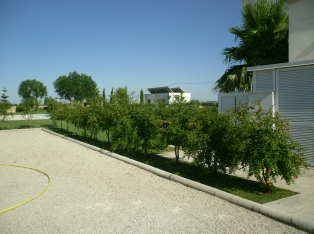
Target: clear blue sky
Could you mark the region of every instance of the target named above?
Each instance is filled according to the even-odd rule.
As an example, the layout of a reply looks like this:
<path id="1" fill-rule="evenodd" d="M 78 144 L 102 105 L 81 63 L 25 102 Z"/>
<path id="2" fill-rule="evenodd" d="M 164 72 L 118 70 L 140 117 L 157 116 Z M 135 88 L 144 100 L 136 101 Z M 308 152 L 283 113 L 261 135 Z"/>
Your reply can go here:
<path id="1" fill-rule="evenodd" d="M 222 75 L 227 67 L 223 62 L 221 53 L 223 48 L 236 45 L 233 35 L 227 31 L 229 27 L 241 24 L 241 0 L 26 0 L 1 0 L 0 8 L 0 89 L 7 88 L 7 94 L 11 103 L 19 103 L 21 99 L 17 92 L 19 84 L 25 79 L 35 79 L 42 82 L 47 87 L 49 96 L 57 97 L 53 87 L 53 82 L 60 76 L 75 71 L 91 76 L 101 91 L 104 87 L 108 95 L 112 87 L 123 87 L 127 86 L 129 91 L 135 91 L 139 94 L 141 88 L 148 94 L 147 88 L 165 86 L 180 87 L 186 92 L 190 92 L 193 99 L 203 101 L 217 100 L 217 94 L 212 92 L 213 83 Z"/>

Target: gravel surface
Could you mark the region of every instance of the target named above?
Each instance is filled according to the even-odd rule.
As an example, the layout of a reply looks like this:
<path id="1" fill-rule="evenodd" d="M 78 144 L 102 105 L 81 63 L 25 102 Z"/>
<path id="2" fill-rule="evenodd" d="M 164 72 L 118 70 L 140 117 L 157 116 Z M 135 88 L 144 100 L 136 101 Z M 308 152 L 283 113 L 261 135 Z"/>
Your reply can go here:
<path id="1" fill-rule="evenodd" d="M 39 129 L 34 130 L 22 130 L 0 131 L 0 163 L 24 165 L 37 168 L 51 175 L 52 183 L 48 190 L 34 200 L 13 210 L 0 214 L 0 233 L 304 233 L 296 229 L 240 207 L 210 195 L 162 178 L 143 170 L 77 144 L 45 132 Z M 44 188 L 48 181 L 46 176 L 38 172 L 27 169 L 0 166 L 0 206 L 1 210 L 30 198 Z"/>

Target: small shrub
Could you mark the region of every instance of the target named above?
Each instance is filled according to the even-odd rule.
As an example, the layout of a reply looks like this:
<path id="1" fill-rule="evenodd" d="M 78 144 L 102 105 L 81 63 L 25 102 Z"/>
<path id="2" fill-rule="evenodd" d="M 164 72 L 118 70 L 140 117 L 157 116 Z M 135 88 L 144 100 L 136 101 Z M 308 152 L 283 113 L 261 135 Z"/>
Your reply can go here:
<path id="1" fill-rule="evenodd" d="M 20 104 L 16 106 L 16 112 L 23 112 L 24 110 L 24 108 L 22 104 Z"/>
<path id="2" fill-rule="evenodd" d="M 242 169 L 248 173 L 248 177 L 255 176 L 259 182 L 265 184 L 267 192 L 271 192 L 273 184 L 279 178 L 286 181 L 287 184 L 292 184 L 300 173 L 301 167 L 307 167 L 303 154 L 304 148 L 293 140 L 290 131 L 289 121 L 283 118 L 277 113 L 273 113 L 271 108 L 268 110 L 263 110 L 259 101 L 248 108 L 241 106 L 235 110 L 234 114 L 237 125 L 234 131 L 235 141 L 231 144 L 234 154 L 238 155 L 241 159 L 241 163 Z"/>

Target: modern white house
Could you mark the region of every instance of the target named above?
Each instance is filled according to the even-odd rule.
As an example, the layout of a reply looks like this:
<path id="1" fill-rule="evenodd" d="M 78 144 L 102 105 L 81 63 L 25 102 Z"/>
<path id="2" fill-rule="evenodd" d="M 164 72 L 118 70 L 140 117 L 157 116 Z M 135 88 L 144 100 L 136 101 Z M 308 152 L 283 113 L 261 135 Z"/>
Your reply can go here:
<path id="1" fill-rule="evenodd" d="M 151 103 L 155 103 L 158 99 L 163 101 L 164 102 L 168 103 L 166 104 L 171 104 L 175 101 L 177 97 L 183 96 L 185 101 L 188 102 L 191 100 L 191 95 L 190 93 L 186 93 L 180 88 L 179 87 L 175 88 L 170 88 L 166 86 L 164 87 L 148 88 L 148 92 L 149 90 L 150 94 L 145 94 L 145 103 L 149 104 Z"/>
<path id="2" fill-rule="evenodd" d="M 284 63 L 253 67 L 249 67 L 247 70 L 253 72 L 253 89 L 251 92 L 241 93 L 236 92 L 232 93 L 218 95 L 218 106 L 220 113 L 226 109 L 234 107 L 241 101 L 243 103 L 247 102 L 250 103 L 260 98 L 264 108 L 268 108 L 272 107 L 274 111 L 281 114 L 283 118 L 290 120 L 292 138 L 306 148 L 305 157 L 307 162 L 314 166 L 314 0 L 285 0 L 289 5 L 289 63 Z"/>

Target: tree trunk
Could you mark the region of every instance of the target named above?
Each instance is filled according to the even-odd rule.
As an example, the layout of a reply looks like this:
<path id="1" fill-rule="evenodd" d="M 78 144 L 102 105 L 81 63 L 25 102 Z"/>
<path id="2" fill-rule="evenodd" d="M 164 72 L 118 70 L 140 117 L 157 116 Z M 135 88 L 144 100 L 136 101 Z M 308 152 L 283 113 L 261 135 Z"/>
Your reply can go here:
<path id="1" fill-rule="evenodd" d="M 179 164 L 179 151 L 180 147 L 179 146 L 175 146 L 175 154 L 176 160 L 176 164 Z"/>
<path id="2" fill-rule="evenodd" d="M 110 134 L 109 130 L 106 131 L 107 135 L 107 141 L 109 145 L 110 148 L 111 146 L 110 138 Z"/>
<path id="3" fill-rule="evenodd" d="M 217 175 L 217 160 L 216 153 L 218 152 L 215 152 L 213 164 L 214 164 L 213 167 L 214 175 Z"/>

